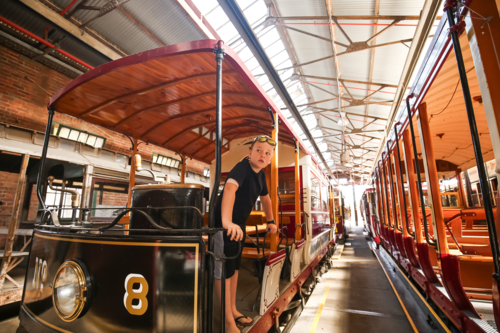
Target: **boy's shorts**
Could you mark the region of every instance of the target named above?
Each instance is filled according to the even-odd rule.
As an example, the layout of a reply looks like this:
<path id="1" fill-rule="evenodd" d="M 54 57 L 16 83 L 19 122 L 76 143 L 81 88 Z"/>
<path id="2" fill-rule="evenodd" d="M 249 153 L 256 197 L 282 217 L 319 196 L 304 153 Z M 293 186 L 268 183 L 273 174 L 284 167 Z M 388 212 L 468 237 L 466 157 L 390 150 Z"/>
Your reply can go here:
<path id="1" fill-rule="evenodd" d="M 241 258 L 242 254 L 242 247 L 238 253 L 239 248 L 238 242 L 233 241 L 229 241 L 229 244 L 224 244 L 224 240 L 222 232 L 218 232 L 215 236 L 214 243 L 214 253 L 217 258 L 221 257 L 224 252 L 226 257 L 233 257 L 237 254 L 237 257 L 233 259 L 226 259 L 225 264 L 225 275 L 226 279 L 231 278 L 240 267 Z M 217 279 L 222 279 L 222 261 L 215 261 L 215 265 L 214 276 Z"/>

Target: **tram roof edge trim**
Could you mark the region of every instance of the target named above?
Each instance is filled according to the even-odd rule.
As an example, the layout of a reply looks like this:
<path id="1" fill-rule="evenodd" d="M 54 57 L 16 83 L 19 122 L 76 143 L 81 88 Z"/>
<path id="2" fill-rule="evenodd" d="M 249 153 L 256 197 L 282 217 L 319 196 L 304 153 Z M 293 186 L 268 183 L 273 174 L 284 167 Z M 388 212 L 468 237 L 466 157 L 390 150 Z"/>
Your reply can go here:
<path id="1" fill-rule="evenodd" d="M 208 52 L 212 52 L 216 47 L 218 42 L 217 40 L 200 40 L 161 47 L 135 54 L 106 63 L 89 71 L 73 80 L 58 91 L 50 100 L 47 107 L 52 108 L 57 112 L 66 113 L 56 107 L 57 103 L 66 95 L 84 84 L 100 77 L 121 69 L 149 61 L 178 55 Z M 265 104 L 271 108 L 274 113 L 277 113 L 281 124 L 287 130 L 288 134 L 299 142 L 300 147 L 306 154 L 311 155 L 308 149 L 298 135 L 293 129 L 289 122 L 271 98 L 267 94 L 244 63 L 239 57 L 237 53 L 228 46 L 224 44 L 225 58 L 239 75 L 249 86 L 259 99 Z M 128 134 L 121 130 L 111 129 L 124 134 Z M 70 114 L 72 116 L 85 120 L 80 117 Z"/>

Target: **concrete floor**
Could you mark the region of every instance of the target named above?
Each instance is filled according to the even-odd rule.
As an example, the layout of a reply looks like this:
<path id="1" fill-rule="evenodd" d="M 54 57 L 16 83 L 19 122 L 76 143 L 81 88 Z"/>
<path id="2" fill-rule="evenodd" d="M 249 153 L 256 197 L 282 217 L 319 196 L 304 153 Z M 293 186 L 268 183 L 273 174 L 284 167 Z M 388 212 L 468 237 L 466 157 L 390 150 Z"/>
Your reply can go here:
<path id="1" fill-rule="evenodd" d="M 317 321 L 315 332 L 327 332 L 331 333 L 342 332 L 396 332 L 401 333 L 413 331 L 393 290 L 387 278 L 378 261 L 367 244 L 362 227 L 356 227 L 351 230 L 340 260 L 334 260 L 333 268 L 323 275 L 322 282 L 318 284 L 300 317 L 293 328 L 292 333 L 301 333 L 312 332 L 313 324 Z M 317 316 L 319 307 L 326 293 L 326 299 L 318 321 Z"/>

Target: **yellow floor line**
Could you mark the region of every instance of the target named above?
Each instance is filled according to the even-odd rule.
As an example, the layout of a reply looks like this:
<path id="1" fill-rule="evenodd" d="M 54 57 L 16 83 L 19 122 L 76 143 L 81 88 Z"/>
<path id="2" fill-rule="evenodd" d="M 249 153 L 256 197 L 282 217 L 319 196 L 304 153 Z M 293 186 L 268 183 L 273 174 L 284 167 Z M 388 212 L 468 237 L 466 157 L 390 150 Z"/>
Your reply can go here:
<path id="1" fill-rule="evenodd" d="M 317 313 L 310 330 L 310 333 L 314 333 L 316 330 L 317 325 L 321 316 L 321 313 L 323 308 L 326 301 L 327 296 L 330 288 L 330 284 L 328 284 L 325 291 L 319 306 Z"/>
<path id="2" fill-rule="evenodd" d="M 340 253 L 338 258 L 331 258 L 334 260 L 340 260 L 342 254 L 344 249 L 344 245 L 340 245 L 342 246 L 340 250 Z"/>
<path id="3" fill-rule="evenodd" d="M 410 281 L 396 264 L 393 259 L 389 257 L 393 262 L 400 272 L 402 276 L 406 279 L 408 284 L 414 289 L 415 293 L 419 296 L 422 301 L 423 302 L 438 321 L 442 327 L 447 333 L 451 333 L 451 332 L 442 321 L 435 311 L 430 307 L 428 303 L 420 293 L 415 287 L 411 281 Z"/>
<path id="4" fill-rule="evenodd" d="M 381 262 L 379 260 L 379 263 L 387 278 L 399 302 L 411 326 L 414 332 L 418 333 L 418 331 L 415 325 L 408 312 L 394 286 Z M 372 249 L 371 249 L 372 251 L 374 250 Z"/>

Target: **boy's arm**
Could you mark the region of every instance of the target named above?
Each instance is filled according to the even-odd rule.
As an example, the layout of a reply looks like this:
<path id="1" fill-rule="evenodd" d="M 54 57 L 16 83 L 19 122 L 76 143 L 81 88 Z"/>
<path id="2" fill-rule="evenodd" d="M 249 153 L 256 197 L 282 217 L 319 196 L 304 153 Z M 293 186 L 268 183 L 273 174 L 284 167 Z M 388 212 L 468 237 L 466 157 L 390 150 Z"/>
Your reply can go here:
<path id="1" fill-rule="evenodd" d="M 272 209 L 272 202 L 270 198 L 269 194 L 260 197 L 263 209 L 266 216 L 267 221 L 273 221 L 274 219 Z M 274 224 L 268 224 L 268 228 L 272 234 L 277 232 L 277 226 Z"/>
<path id="2" fill-rule="evenodd" d="M 241 241 L 243 237 L 243 232 L 240 227 L 232 222 L 232 216 L 235 199 L 235 194 L 238 188 L 239 187 L 232 183 L 226 183 L 224 190 L 224 194 L 222 199 L 221 210 L 221 216 L 223 228 L 228 229 L 227 233 L 231 240 Z"/>

